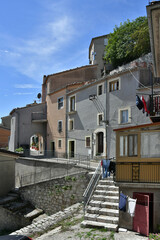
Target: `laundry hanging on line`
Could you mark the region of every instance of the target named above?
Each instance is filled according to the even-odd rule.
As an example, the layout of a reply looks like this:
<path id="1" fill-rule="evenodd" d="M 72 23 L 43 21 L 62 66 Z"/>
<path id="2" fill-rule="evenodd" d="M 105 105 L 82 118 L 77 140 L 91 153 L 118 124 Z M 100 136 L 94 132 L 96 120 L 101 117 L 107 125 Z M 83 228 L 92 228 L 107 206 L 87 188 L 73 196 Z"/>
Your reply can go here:
<path id="1" fill-rule="evenodd" d="M 127 209 L 127 213 L 129 213 L 131 217 L 135 217 L 134 216 L 136 205 L 136 203 L 137 199 L 134 199 L 127 196 L 122 193 L 120 193 L 119 209 L 120 210 L 126 212 L 126 208 Z"/>
<path id="2" fill-rule="evenodd" d="M 145 100 L 143 95 L 141 98 L 137 95 L 136 96 L 136 105 L 139 110 L 143 110 L 142 111 L 144 114 L 146 111 L 146 115 L 147 117 L 150 113 L 150 98 L 149 96 L 147 100 Z"/>
<path id="3" fill-rule="evenodd" d="M 127 212 L 131 215 L 129 216 L 134 217 L 135 210 L 136 204 L 137 199 L 134 199 L 129 197 L 127 199 L 128 201 Z"/>
<path id="4" fill-rule="evenodd" d="M 121 209 L 119 210 L 126 212 L 126 206 L 127 200 L 127 196 L 122 193 L 120 193 L 119 209 Z"/>

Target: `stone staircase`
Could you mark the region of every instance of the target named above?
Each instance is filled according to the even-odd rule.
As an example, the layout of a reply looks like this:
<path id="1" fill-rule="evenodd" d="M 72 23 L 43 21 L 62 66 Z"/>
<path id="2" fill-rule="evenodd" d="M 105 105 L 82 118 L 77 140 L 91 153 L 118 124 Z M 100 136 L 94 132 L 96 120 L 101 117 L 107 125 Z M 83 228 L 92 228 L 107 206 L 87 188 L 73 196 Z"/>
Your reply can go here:
<path id="1" fill-rule="evenodd" d="M 102 227 L 107 229 L 111 231 L 117 231 L 119 219 L 119 188 L 115 186 L 113 179 L 113 177 L 111 177 L 104 180 L 99 180 L 99 182 L 87 207 L 86 214 L 85 212 L 84 221 L 80 224 L 83 226 Z"/>
<path id="2" fill-rule="evenodd" d="M 27 201 L 22 200 L 19 195 L 18 191 L 14 190 L 9 193 L 8 194 L 8 195 L 4 197 L 0 197 L 0 207 L 1 207 L 7 211 L 14 215 L 18 215 L 20 217 L 25 218 L 23 219 L 27 221 L 25 222 L 31 222 L 38 217 L 43 214 L 43 210 L 39 209 L 37 209 L 33 206 Z"/>

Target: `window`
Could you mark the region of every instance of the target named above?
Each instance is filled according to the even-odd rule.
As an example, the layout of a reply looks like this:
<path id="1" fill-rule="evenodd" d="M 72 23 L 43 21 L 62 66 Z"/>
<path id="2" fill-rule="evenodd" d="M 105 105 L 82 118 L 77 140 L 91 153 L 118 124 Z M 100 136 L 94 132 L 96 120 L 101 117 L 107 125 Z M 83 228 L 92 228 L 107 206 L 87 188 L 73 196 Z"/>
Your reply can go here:
<path id="1" fill-rule="evenodd" d="M 87 148 L 91 147 L 91 137 L 89 136 L 90 137 L 86 137 L 85 140 L 85 146 L 86 148 L 89 147 Z"/>
<path id="2" fill-rule="evenodd" d="M 74 120 L 73 119 L 69 119 L 69 131 L 73 130 L 74 128 Z"/>
<path id="3" fill-rule="evenodd" d="M 118 119 L 118 123 L 120 124 L 124 124 L 132 122 L 131 121 L 131 110 L 129 106 L 128 108 L 120 109 L 119 108 Z"/>
<path id="4" fill-rule="evenodd" d="M 137 140 L 138 142 L 137 138 L 138 140 L 137 135 L 130 135 L 128 136 L 128 140 L 129 144 L 128 142 L 129 147 L 129 151 L 128 155 L 131 156 L 137 156 Z"/>
<path id="5" fill-rule="evenodd" d="M 119 81 L 118 80 L 116 81 L 110 82 L 109 86 L 109 90 L 110 92 L 114 91 L 119 90 Z"/>
<path id="6" fill-rule="evenodd" d="M 103 115 L 103 113 L 99 113 L 97 117 L 97 124 L 100 125 L 101 125 L 103 120 L 104 120 Z"/>
<path id="7" fill-rule="evenodd" d="M 120 136 L 120 156 L 125 156 L 125 157 L 129 156 L 129 157 L 133 156 L 137 156 L 138 154 L 138 138 L 137 134 L 133 134 L 133 135 L 124 136 Z"/>
<path id="8" fill-rule="evenodd" d="M 111 80 L 108 82 L 108 91 L 111 92 L 115 91 L 120 90 L 120 78 L 115 79 Z"/>
<path id="9" fill-rule="evenodd" d="M 71 96 L 73 97 L 70 97 L 70 111 L 75 111 L 75 96 Z"/>
<path id="10" fill-rule="evenodd" d="M 159 158 L 160 156 L 160 132 L 158 131 L 156 132 L 147 132 L 141 133 L 141 157 L 144 158 Z"/>
<path id="11" fill-rule="evenodd" d="M 127 123 L 128 121 L 128 110 L 122 110 L 121 113 L 121 117 L 120 115 L 121 119 L 121 123 Z"/>
<path id="12" fill-rule="evenodd" d="M 61 98 L 58 98 L 58 109 L 64 108 L 63 107 L 63 97 L 59 97 Z"/>
<path id="13" fill-rule="evenodd" d="M 108 45 L 108 39 L 106 37 L 104 40 L 104 46 Z"/>
<path id="14" fill-rule="evenodd" d="M 60 138 L 58 141 L 58 148 L 62 148 L 62 140 Z"/>
<path id="15" fill-rule="evenodd" d="M 103 91 L 103 84 L 99 85 L 97 87 L 97 95 L 102 95 Z"/>
<path id="16" fill-rule="evenodd" d="M 128 151 L 128 147 L 126 146 L 128 146 L 127 137 L 128 136 L 120 136 L 120 156 L 127 156 Z"/>
<path id="17" fill-rule="evenodd" d="M 62 120 L 58 121 L 58 131 L 59 133 L 62 132 Z"/>

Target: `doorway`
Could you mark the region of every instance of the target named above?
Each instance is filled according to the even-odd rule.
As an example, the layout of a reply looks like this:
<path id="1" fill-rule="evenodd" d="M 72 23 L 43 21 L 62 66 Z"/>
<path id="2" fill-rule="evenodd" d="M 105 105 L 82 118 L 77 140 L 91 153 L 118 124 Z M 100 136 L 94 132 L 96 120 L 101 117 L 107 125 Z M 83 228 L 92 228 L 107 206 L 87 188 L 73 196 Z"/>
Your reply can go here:
<path id="1" fill-rule="evenodd" d="M 74 158 L 75 154 L 75 141 L 69 141 L 69 157 L 70 157 Z"/>
<path id="2" fill-rule="evenodd" d="M 97 152 L 98 154 L 102 154 L 104 150 L 103 149 L 103 142 L 104 136 L 103 132 L 98 132 L 97 135 Z"/>
<path id="3" fill-rule="evenodd" d="M 50 153 L 51 157 L 55 157 L 55 142 L 51 142 L 51 155 Z"/>
<path id="4" fill-rule="evenodd" d="M 153 232 L 153 194 L 151 193 L 140 193 L 134 192 L 133 194 L 133 198 L 138 200 L 137 201 L 136 204 L 135 215 L 133 219 L 133 230 L 147 236 L 149 235 L 149 232 Z"/>

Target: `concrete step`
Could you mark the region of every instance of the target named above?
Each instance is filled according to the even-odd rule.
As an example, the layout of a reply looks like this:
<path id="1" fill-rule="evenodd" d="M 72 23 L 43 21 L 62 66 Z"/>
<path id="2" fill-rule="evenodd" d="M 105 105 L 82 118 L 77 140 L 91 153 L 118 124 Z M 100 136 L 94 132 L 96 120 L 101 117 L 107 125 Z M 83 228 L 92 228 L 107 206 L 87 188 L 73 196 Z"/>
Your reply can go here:
<path id="1" fill-rule="evenodd" d="M 8 196 L 16 197 L 19 198 L 19 194 L 18 193 L 14 193 L 13 191 L 13 193 L 11 192 L 7 194 L 9 195 Z"/>
<path id="2" fill-rule="evenodd" d="M 17 200 L 18 197 L 16 196 L 7 196 L 5 197 L 1 197 L 0 200 L 0 205 L 4 205 L 14 201 Z"/>
<path id="3" fill-rule="evenodd" d="M 20 211 L 20 210 L 28 207 L 29 203 L 28 202 L 24 202 L 18 201 L 19 202 L 14 201 L 14 202 L 9 203 L 3 206 L 4 208 L 8 209 L 8 210 L 13 212 Z"/>
<path id="4" fill-rule="evenodd" d="M 33 219 L 32 223 L 35 223 L 47 217 L 48 217 L 48 215 L 44 213 L 44 214 L 39 215 L 39 216 Z"/>
<path id="5" fill-rule="evenodd" d="M 99 201 L 105 201 L 110 202 L 119 203 L 119 197 L 117 196 L 111 196 L 97 195 L 93 195 L 92 198 L 92 200 Z"/>
<path id="6" fill-rule="evenodd" d="M 109 230 L 110 231 L 117 231 L 118 227 L 118 225 L 116 224 L 111 224 L 99 222 L 93 221 L 84 220 L 81 224 L 81 226 L 85 227 L 89 226 L 88 227 L 92 226 L 93 227 L 101 227 Z"/>
<path id="7" fill-rule="evenodd" d="M 116 209 L 118 210 L 119 204 L 119 203 L 106 202 L 98 201 L 91 200 L 89 204 L 90 206 L 95 207 L 103 208 Z"/>
<path id="8" fill-rule="evenodd" d="M 119 210 L 119 203 L 107 202 L 108 201 L 104 202 L 101 204 L 102 208 L 106 208 Z"/>
<path id="9" fill-rule="evenodd" d="M 43 214 L 43 210 L 41 209 L 35 209 L 29 212 L 25 215 L 23 216 L 26 218 L 30 219 L 31 220 L 36 218 L 42 214 Z"/>
<path id="10" fill-rule="evenodd" d="M 96 190 L 100 190 L 111 191 L 119 191 L 119 188 L 115 186 L 110 185 L 112 186 L 108 185 L 100 185 L 98 184 L 96 188 Z"/>
<path id="11" fill-rule="evenodd" d="M 102 208 L 89 206 L 88 207 L 86 211 L 87 213 L 94 214 L 104 215 L 106 216 L 119 217 L 119 210 L 115 209 Z"/>
<path id="12" fill-rule="evenodd" d="M 110 216 L 119 217 L 119 209 L 112 209 L 106 208 L 102 208 L 99 210 L 99 214 L 102 215 Z"/>
<path id="13" fill-rule="evenodd" d="M 108 216 L 101 215 L 97 214 L 91 214 L 87 213 L 84 218 L 85 220 L 94 221 L 101 222 L 105 223 L 118 224 L 119 219 L 118 217 Z"/>
<path id="14" fill-rule="evenodd" d="M 99 180 L 98 186 L 99 185 L 115 185 L 115 182 L 111 179 L 102 179 L 104 180 Z"/>
<path id="15" fill-rule="evenodd" d="M 95 190 L 94 195 L 98 195 L 111 196 L 119 196 L 119 191 L 111 191 L 99 190 Z"/>

